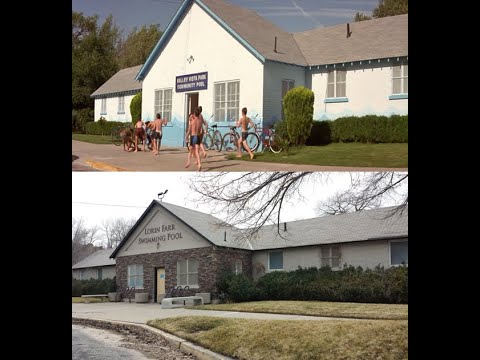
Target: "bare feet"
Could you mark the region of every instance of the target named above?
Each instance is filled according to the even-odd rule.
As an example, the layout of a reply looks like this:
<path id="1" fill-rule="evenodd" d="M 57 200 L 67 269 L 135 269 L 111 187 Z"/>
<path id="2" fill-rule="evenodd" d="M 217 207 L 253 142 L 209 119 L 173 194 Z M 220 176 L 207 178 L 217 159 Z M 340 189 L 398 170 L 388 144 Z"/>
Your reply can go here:
<path id="1" fill-rule="evenodd" d="M 198 171 L 201 171 L 201 166 L 202 165 L 198 166 Z"/>
<path id="2" fill-rule="evenodd" d="M 250 155 L 250 156 L 251 161 L 254 157 L 254 155 L 252 152 Z"/>
<path id="3" fill-rule="evenodd" d="M 185 168 L 188 168 L 190 166 L 190 162 L 188 162 L 185 166 Z"/>

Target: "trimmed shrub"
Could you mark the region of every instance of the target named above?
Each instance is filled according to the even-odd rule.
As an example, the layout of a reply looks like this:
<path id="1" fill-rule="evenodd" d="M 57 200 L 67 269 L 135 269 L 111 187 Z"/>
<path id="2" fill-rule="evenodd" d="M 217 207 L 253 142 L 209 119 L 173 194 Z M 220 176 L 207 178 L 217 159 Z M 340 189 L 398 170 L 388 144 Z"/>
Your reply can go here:
<path id="1" fill-rule="evenodd" d="M 112 121 L 107 121 L 103 119 L 101 119 L 96 122 L 92 122 L 87 124 L 85 132 L 86 134 L 95 135 L 110 135 L 113 128 L 118 126 L 122 126 L 130 123 L 128 123 Z"/>
<path id="2" fill-rule="evenodd" d="M 134 96 L 130 104 L 130 108 L 131 120 L 134 125 L 138 119 L 141 119 L 142 97 L 142 92 L 140 92 Z"/>
<path id="3" fill-rule="evenodd" d="M 393 115 L 389 117 L 373 115 L 367 115 L 360 117 L 353 116 L 338 118 L 332 122 L 331 129 L 331 139 L 335 142 L 351 142 L 374 143 L 408 143 L 408 115 Z"/>
<path id="4" fill-rule="evenodd" d="M 88 108 L 83 108 L 85 109 L 74 110 L 72 113 L 72 131 L 74 131 L 78 132 L 85 133 L 87 124 L 94 121 L 94 112 L 93 110 Z"/>
<path id="5" fill-rule="evenodd" d="M 236 302 L 243 302 L 252 300 L 255 298 L 256 292 L 254 284 L 252 280 L 247 277 L 243 274 L 236 275 L 232 273 L 226 273 L 221 277 L 217 286 L 219 290 L 223 292 L 227 295 L 227 299 Z"/>
<path id="6" fill-rule="evenodd" d="M 291 145 L 298 146 L 303 146 L 309 137 L 313 120 L 313 115 L 314 95 L 313 91 L 302 86 L 296 87 L 288 91 L 284 97 L 283 102 L 285 119 L 287 126 L 288 140 Z"/>
<path id="7" fill-rule="evenodd" d="M 306 143 L 307 146 L 311 146 L 326 145 L 332 143 L 332 131 L 331 127 L 332 125 L 332 121 L 326 120 L 324 121 L 313 121 L 310 135 L 307 140 Z"/>
<path id="8" fill-rule="evenodd" d="M 109 292 L 116 292 L 116 281 L 115 276 L 113 279 L 109 279 L 109 278 L 101 280 L 94 279 L 86 280 L 77 280 L 72 278 L 72 297 L 76 296 L 96 294 L 105 294 Z"/>

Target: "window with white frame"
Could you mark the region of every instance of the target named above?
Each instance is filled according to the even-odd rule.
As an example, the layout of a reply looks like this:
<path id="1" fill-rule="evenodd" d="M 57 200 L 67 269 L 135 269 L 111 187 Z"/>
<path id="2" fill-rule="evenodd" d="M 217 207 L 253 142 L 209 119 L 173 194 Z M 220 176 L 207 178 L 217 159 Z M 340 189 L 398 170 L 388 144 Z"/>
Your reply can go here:
<path id="1" fill-rule="evenodd" d="M 139 264 L 135 265 L 129 265 L 128 268 L 128 287 L 143 288 L 143 265 L 137 265 Z"/>
<path id="2" fill-rule="evenodd" d="M 283 270 L 283 251 L 270 251 L 269 254 L 269 270 Z"/>
<path id="3" fill-rule="evenodd" d="M 160 90 L 155 90 L 154 109 L 154 115 L 156 118 L 156 114 L 160 113 L 162 119 L 166 119 L 171 122 L 172 110 L 172 89 L 162 89 Z"/>
<path id="4" fill-rule="evenodd" d="M 285 116 L 284 117 L 283 99 L 288 91 L 295 87 L 295 81 L 293 80 L 282 79 L 282 92 L 281 96 L 282 116 L 282 120 L 284 120 Z"/>
<path id="5" fill-rule="evenodd" d="M 390 260 L 391 265 L 408 265 L 408 240 L 403 240 L 401 241 L 391 241 L 390 244 Z"/>
<path id="6" fill-rule="evenodd" d="M 97 271 L 97 278 L 98 280 L 102 280 L 102 277 L 103 273 L 102 268 L 98 268 Z"/>
<path id="7" fill-rule="evenodd" d="M 236 120 L 239 116 L 240 108 L 239 98 L 240 92 L 240 81 L 230 81 L 226 82 L 220 82 L 214 84 L 214 120 L 218 122 L 232 121 Z"/>
<path id="8" fill-rule="evenodd" d="M 125 113 L 125 96 L 119 96 L 118 99 L 118 113 Z"/>
<path id="9" fill-rule="evenodd" d="M 236 274 L 237 275 L 242 273 L 242 260 L 240 259 L 236 259 L 233 265 L 234 269 L 233 268 L 234 274 Z"/>
<path id="10" fill-rule="evenodd" d="M 107 100 L 106 98 L 102 98 L 101 101 L 101 114 L 105 114 L 107 113 L 107 109 L 106 104 Z"/>
<path id="11" fill-rule="evenodd" d="M 322 246 L 320 250 L 321 252 L 321 266 L 328 266 L 332 268 L 339 268 L 340 266 L 340 246 L 338 245 L 332 245 L 330 246 Z"/>
<path id="12" fill-rule="evenodd" d="M 327 98 L 333 98 L 346 97 L 346 70 L 331 70 L 328 72 L 327 87 Z"/>
<path id="13" fill-rule="evenodd" d="M 408 63 L 401 64 L 392 67 L 392 94 L 408 94 L 408 65 Z"/>
<path id="14" fill-rule="evenodd" d="M 177 286 L 199 286 L 198 279 L 198 261 L 193 259 L 189 259 L 185 260 L 177 260 Z"/>

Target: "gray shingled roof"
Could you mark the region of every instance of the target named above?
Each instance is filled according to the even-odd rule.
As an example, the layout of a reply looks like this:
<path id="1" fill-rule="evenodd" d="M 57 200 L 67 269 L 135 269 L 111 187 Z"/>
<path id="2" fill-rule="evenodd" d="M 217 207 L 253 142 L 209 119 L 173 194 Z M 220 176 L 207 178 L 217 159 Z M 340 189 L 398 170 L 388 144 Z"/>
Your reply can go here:
<path id="1" fill-rule="evenodd" d="M 307 65 L 305 58 L 299 48 L 292 35 L 259 15 L 255 11 L 248 9 L 219 0 L 200 0 L 255 49 L 267 59 L 275 61 L 300 65 Z M 277 52 L 274 51 L 275 35 L 277 38 Z"/>
<path id="2" fill-rule="evenodd" d="M 94 267 L 113 265 L 117 264 L 115 259 L 110 259 L 109 257 L 112 253 L 114 249 L 105 249 L 103 250 L 99 250 L 95 252 L 81 261 L 76 264 L 72 266 L 72 269 L 76 269 Z"/>
<path id="3" fill-rule="evenodd" d="M 330 64 L 375 59 L 408 56 L 408 14 L 350 23 L 350 28 L 351 36 L 347 38 L 347 25 L 343 24 L 329 27 L 314 29 L 302 32 L 294 33 L 293 36 L 298 44 L 309 65 L 313 65 Z"/>
<path id="4" fill-rule="evenodd" d="M 276 225 L 265 226 L 258 235 L 257 240 L 252 240 L 253 250 L 258 250 L 302 246 L 337 243 L 365 241 L 369 240 L 408 237 L 408 207 L 404 209 L 403 213 L 397 212 L 392 216 L 385 218 L 387 215 L 391 215 L 394 207 L 382 208 L 338 215 L 329 215 L 316 218 L 287 222 L 287 230 L 285 233 L 283 222 L 280 227 L 280 232 L 287 240 L 280 238 L 277 233 L 277 229 Z"/>
<path id="5" fill-rule="evenodd" d="M 137 74 L 143 65 L 138 65 L 136 66 L 127 68 L 120 70 L 108 80 L 93 93 L 90 95 L 93 97 L 110 94 L 120 93 L 130 91 L 142 91 L 142 83 L 135 80 Z"/>
<path id="6" fill-rule="evenodd" d="M 159 205 L 163 207 L 182 220 L 211 242 L 218 246 L 245 249 L 251 249 L 247 242 L 238 243 L 233 241 L 234 236 L 239 234 L 240 230 L 232 226 L 225 224 L 219 219 L 211 215 L 172 204 L 157 201 Z M 225 237 L 225 231 L 226 233 L 226 241 L 224 241 Z"/>

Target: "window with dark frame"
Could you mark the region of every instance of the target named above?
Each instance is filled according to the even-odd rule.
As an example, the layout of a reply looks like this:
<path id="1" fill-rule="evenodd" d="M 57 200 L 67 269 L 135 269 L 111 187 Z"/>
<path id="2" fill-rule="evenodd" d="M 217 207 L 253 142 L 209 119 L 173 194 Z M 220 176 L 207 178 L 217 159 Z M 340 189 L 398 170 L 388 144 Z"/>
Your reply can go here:
<path id="1" fill-rule="evenodd" d="M 340 266 L 340 257 L 341 259 L 340 246 L 338 245 L 332 245 L 328 246 L 322 246 L 320 250 L 321 252 L 321 266 L 328 266 L 332 268 L 332 269 L 339 268 Z"/>
<path id="2" fill-rule="evenodd" d="M 269 254 L 269 270 L 283 270 L 283 251 L 270 251 Z"/>
<path id="3" fill-rule="evenodd" d="M 282 81 L 282 85 L 281 104 L 281 120 L 284 120 L 285 118 L 284 111 L 283 100 L 287 92 L 293 88 L 294 88 L 295 84 L 295 81 L 293 80 L 283 79 Z"/>
<path id="4" fill-rule="evenodd" d="M 401 241 L 391 241 L 390 244 L 390 262 L 392 266 L 401 265 L 408 265 L 408 240 L 405 240 Z"/>

